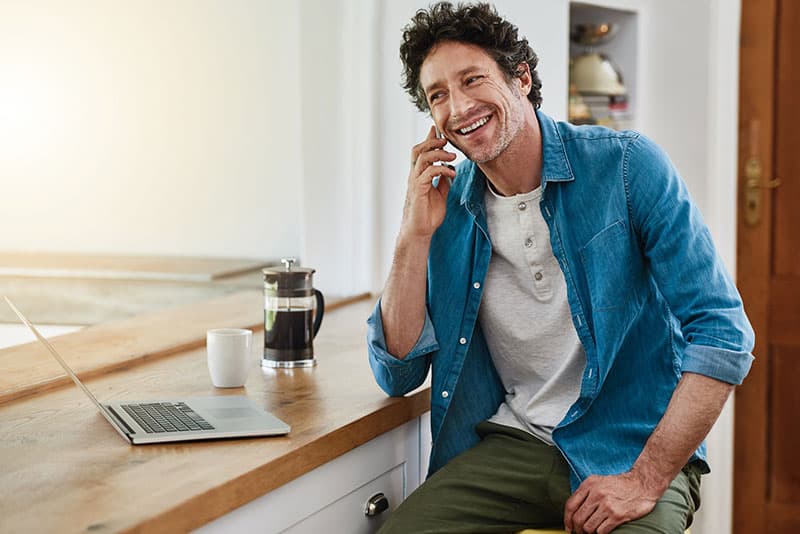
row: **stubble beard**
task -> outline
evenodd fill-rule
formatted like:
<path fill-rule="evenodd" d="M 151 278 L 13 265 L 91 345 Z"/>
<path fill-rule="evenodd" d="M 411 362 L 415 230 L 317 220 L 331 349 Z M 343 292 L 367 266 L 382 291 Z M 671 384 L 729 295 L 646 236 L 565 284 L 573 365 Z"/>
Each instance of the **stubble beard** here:
<path fill-rule="evenodd" d="M 497 126 L 500 128 L 499 136 L 495 142 L 490 145 L 479 147 L 468 152 L 464 151 L 465 155 L 472 161 L 478 164 L 482 164 L 496 159 L 509 147 L 515 138 L 523 128 L 524 124 L 524 111 L 520 101 L 520 93 L 512 89 L 514 96 L 514 104 L 510 112 L 505 114 L 506 124 Z"/>

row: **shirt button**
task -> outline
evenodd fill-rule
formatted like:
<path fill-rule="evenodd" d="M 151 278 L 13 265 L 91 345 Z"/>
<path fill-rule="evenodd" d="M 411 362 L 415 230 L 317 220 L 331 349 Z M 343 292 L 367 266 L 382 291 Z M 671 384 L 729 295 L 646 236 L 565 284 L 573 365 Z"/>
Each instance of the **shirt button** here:
<path fill-rule="evenodd" d="M 536 281 L 540 281 L 543 277 L 543 276 L 541 272 L 536 272 L 534 276 Z"/>
<path fill-rule="evenodd" d="M 441 396 L 446 399 L 447 397 L 448 399 L 449 395 L 448 391 L 442 391 Z"/>
<path fill-rule="evenodd" d="M 525 202 L 520 202 L 518 205 L 518 209 L 521 211 L 526 209 L 527 205 Z"/>
<path fill-rule="evenodd" d="M 525 242 L 524 245 L 527 249 L 528 248 L 532 247 L 533 243 L 532 239 L 528 238 Z"/>
<path fill-rule="evenodd" d="M 463 337 L 461 338 L 460 338 L 459 342 L 461 345 L 465 345 L 467 343 L 467 339 Z"/>
<path fill-rule="evenodd" d="M 479 289 L 481 286 L 480 282 L 474 282 L 473 284 L 473 288 L 475 289 Z"/>

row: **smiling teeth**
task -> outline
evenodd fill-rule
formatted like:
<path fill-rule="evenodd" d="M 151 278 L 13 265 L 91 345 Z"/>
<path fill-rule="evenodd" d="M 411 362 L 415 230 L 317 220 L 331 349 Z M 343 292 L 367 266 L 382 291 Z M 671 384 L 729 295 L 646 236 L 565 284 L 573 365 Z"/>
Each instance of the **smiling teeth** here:
<path fill-rule="evenodd" d="M 466 127 L 458 130 L 462 134 L 466 134 L 474 130 L 488 122 L 489 117 L 485 117 L 478 120 Z"/>

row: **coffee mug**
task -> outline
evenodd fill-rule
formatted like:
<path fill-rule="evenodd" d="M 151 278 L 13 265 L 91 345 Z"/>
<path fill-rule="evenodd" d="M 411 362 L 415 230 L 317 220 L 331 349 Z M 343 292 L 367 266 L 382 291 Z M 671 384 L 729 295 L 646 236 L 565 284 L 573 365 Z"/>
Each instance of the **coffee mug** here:
<path fill-rule="evenodd" d="M 209 371 L 213 385 L 221 388 L 240 387 L 245 384 L 250 368 L 252 348 L 252 331 L 245 329 L 223 328 L 225 329 L 214 329 L 207 331 L 207 357 Z"/>

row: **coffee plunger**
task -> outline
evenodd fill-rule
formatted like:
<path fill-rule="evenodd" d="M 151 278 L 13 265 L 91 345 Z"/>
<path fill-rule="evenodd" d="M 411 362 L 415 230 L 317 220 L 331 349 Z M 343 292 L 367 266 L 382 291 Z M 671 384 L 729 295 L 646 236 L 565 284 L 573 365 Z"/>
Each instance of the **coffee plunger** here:
<path fill-rule="evenodd" d="M 313 288 L 313 277 L 314 269 L 294 266 L 295 258 L 282 258 L 283 268 L 278 266 L 261 269 L 264 276 L 264 318 L 265 322 L 262 366 L 274 368 L 312 367 L 317 363 L 313 351 L 313 340 L 320 328 L 324 312 L 324 298 L 321 292 Z"/>

